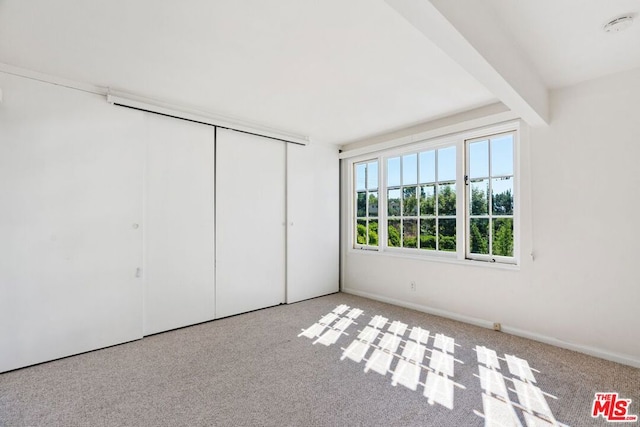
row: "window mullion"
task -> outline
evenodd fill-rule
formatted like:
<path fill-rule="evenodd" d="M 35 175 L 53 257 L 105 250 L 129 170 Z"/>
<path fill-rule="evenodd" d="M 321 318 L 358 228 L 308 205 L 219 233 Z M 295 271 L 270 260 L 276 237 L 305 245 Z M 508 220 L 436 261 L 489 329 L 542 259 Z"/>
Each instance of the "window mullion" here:
<path fill-rule="evenodd" d="M 416 249 L 421 249 L 420 232 L 420 214 L 421 216 L 420 207 L 420 200 L 421 202 L 420 193 L 420 187 L 421 189 L 420 183 L 421 179 L 420 174 L 420 155 L 418 152 L 416 155 L 416 214 Z"/>
<path fill-rule="evenodd" d="M 400 247 L 404 249 L 404 232 L 403 227 L 404 197 L 404 178 L 403 180 L 404 174 L 404 157 L 399 155 L 400 163 L 400 211 L 399 220 L 400 228 L 399 226 L 400 240 Z"/>
<path fill-rule="evenodd" d="M 470 257 L 470 245 L 471 237 L 470 239 L 471 208 L 471 188 L 469 168 L 469 145 L 468 141 L 463 141 L 462 146 L 464 151 L 462 156 L 463 166 L 463 183 L 462 181 L 464 198 L 463 212 L 464 224 L 464 251 L 465 257 Z"/>
<path fill-rule="evenodd" d="M 403 171 L 402 164 L 402 159 L 401 161 L 401 175 L 400 198 L 400 213 L 399 218 L 400 218 L 399 222 L 400 226 L 400 247 L 404 249 L 404 187 L 402 184 L 402 175 Z"/>
<path fill-rule="evenodd" d="M 371 163 L 366 163 L 365 172 L 365 225 L 366 229 L 365 236 L 365 245 L 369 246 L 369 187 L 369 164 Z"/>
<path fill-rule="evenodd" d="M 458 259 L 464 259 L 466 252 L 467 233 L 465 230 L 465 213 L 466 201 L 465 182 L 464 177 L 466 172 L 465 169 L 465 160 L 466 151 L 464 148 L 464 141 L 461 141 L 456 144 L 456 180 L 455 184 L 456 192 L 456 255 Z"/>
<path fill-rule="evenodd" d="M 386 163 L 384 157 L 378 157 L 378 250 L 382 250 L 387 247 L 387 184 L 386 186 L 387 172 Z"/>
<path fill-rule="evenodd" d="M 378 185 L 379 199 L 379 213 L 378 217 L 379 219 L 378 228 L 379 248 L 384 248 L 385 250 L 388 246 L 388 232 L 387 228 L 388 222 L 388 199 L 387 195 L 388 191 L 387 183 L 388 185 L 387 177 L 388 173 L 387 168 L 387 159 L 383 157 L 378 157 L 379 167 Z"/>
<path fill-rule="evenodd" d="M 492 165 L 492 145 L 490 137 L 488 140 L 488 172 L 489 194 L 489 198 L 490 202 L 488 207 L 489 221 L 489 253 L 490 257 L 493 257 L 493 221 L 494 223 L 493 212 L 494 201 L 493 192 Z"/>
<path fill-rule="evenodd" d="M 357 181 L 358 177 L 357 172 L 357 165 L 355 162 L 352 167 L 352 175 L 356 178 L 353 181 L 351 194 L 352 192 L 353 201 L 352 205 L 353 209 L 353 219 L 354 229 L 352 233 L 352 237 L 354 240 L 354 246 L 359 245 L 358 240 L 358 198 Z"/>
<path fill-rule="evenodd" d="M 435 226 L 436 251 L 440 251 L 440 236 L 439 213 L 439 192 L 440 192 L 438 176 L 439 172 L 439 152 L 436 148 L 434 151 L 434 157 L 435 161 L 434 168 L 435 173 L 434 180 L 434 204 Z"/>

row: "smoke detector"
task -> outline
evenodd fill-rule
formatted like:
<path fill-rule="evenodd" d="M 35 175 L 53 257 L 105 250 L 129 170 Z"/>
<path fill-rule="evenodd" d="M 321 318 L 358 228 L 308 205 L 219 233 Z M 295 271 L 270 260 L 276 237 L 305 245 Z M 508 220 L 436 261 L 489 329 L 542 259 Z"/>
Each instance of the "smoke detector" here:
<path fill-rule="evenodd" d="M 620 32 L 628 28 L 632 25 L 633 21 L 633 15 L 624 15 L 616 18 L 607 23 L 603 26 L 603 30 L 608 33 L 613 33 Z"/>

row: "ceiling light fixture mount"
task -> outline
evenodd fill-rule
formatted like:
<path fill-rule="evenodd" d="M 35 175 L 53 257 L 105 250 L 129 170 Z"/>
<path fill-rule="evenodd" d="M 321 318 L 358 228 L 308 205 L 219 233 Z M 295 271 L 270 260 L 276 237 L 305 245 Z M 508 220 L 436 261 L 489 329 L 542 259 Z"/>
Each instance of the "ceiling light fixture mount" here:
<path fill-rule="evenodd" d="M 634 19 L 632 14 L 626 14 L 628 15 L 623 15 L 616 18 L 608 22 L 603 26 L 603 30 L 608 33 L 614 33 L 623 31 L 631 26 Z"/>

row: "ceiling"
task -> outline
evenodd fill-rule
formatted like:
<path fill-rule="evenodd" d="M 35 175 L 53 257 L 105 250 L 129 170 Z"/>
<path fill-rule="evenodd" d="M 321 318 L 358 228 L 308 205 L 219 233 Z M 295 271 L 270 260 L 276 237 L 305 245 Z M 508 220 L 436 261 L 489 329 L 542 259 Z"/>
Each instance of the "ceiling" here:
<path fill-rule="evenodd" d="M 465 61 L 452 54 L 446 44 L 427 36 L 390 5 L 394 1 L 372 0 L 215 0 L 189 0 L 180 2 L 165 0 L 0 0 L 0 63 L 21 68 L 227 116 L 310 137 L 316 143 L 343 144 L 501 101 L 510 104 Z M 557 87 L 640 66 L 640 23 L 620 34 L 604 34 L 600 27 L 616 14 L 640 10 L 638 0 L 609 0 L 588 5 L 582 0 L 515 2 L 511 0 L 489 0 L 484 4 L 497 27 L 502 28 L 546 87 Z"/>
<path fill-rule="evenodd" d="M 512 36 L 519 48 L 525 52 L 541 77 L 548 87 L 556 88 L 570 85 L 607 75 L 640 67 L 640 0 L 612 0 L 600 1 L 568 0 L 546 0 L 524 1 L 502 0 L 485 0 L 490 4 L 496 17 Z M 605 24 L 616 17 L 630 13 L 635 15 L 635 24 L 625 31 L 617 33 L 606 33 L 602 29 Z"/>

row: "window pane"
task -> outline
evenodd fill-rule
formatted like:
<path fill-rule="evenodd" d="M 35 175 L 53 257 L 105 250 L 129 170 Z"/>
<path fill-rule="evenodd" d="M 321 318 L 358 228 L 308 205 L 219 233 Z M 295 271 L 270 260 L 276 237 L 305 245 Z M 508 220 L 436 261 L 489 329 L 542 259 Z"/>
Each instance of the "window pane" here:
<path fill-rule="evenodd" d="M 439 250 L 444 251 L 456 251 L 456 219 L 439 219 Z"/>
<path fill-rule="evenodd" d="M 417 184 L 417 154 L 412 154 L 403 156 L 402 161 L 402 176 L 403 174 L 402 183 L 404 185 L 410 185 Z"/>
<path fill-rule="evenodd" d="M 426 185 L 420 187 L 420 202 L 419 213 L 421 216 L 430 215 L 428 216 L 435 215 L 435 185 Z"/>
<path fill-rule="evenodd" d="M 436 219 L 420 219 L 420 249 L 435 250 L 436 248 L 436 225 L 435 227 Z"/>
<path fill-rule="evenodd" d="M 366 164 L 359 164 L 357 165 L 356 166 L 356 190 L 364 190 L 365 188 L 366 172 Z"/>
<path fill-rule="evenodd" d="M 494 227 L 493 232 L 493 255 L 506 256 L 513 256 L 513 218 L 501 218 L 499 219 L 494 219 L 493 222 Z"/>
<path fill-rule="evenodd" d="M 489 179 L 477 181 L 475 182 L 471 182 L 470 207 L 470 215 L 488 215 L 489 197 Z"/>
<path fill-rule="evenodd" d="M 357 228 L 356 232 L 357 244 L 366 244 L 367 239 L 366 234 L 367 236 L 366 220 L 357 220 Z"/>
<path fill-rule="evenodd" d="M 392 190 L 388 190 L 387 204 L 388 206 L 388 216 L 400 216 L 401 211 L 400 210 L 400 200 L 401 194 L 400 189 L 394 189 Z"/>
<path fill-rule="evenodd" d="M 399 156 L 394 158 L 388 159 L 388 169 L 387 173 L 388 181 L 388 186 L 390 187 L 397 186 L 401 186 L 400 177 L 400 160 Z"/>
<path fill-rule="evenodd" d="M 367 164 L 367 189 L 374 190 L 378 188 L 378 162 L 372 162 Z"/>
<path fill-rule="evenodd" d="M 377 217 L 378 215 L 378 193 L 376 192 L 370 192 L 368 198 L 368 210 L 369 216 L 373 217 Z"/>
<path fill-rule="evenodd" d="M 469 175 L 470 179 L 477 178 L 489 177 L 489 172 L 488 168 L 489 164 L 488 149 L 489 145 L 487 140 L 469 144 Z"/>
<path fill-rule="evenodd" d="M 357 217 L 365 217 L 366 215 L 366 192 L 362 191 L 364 192 L 358 192 L 357 195 Z"/>
<path fill-rule="evenodd" d="M 400 220 L 388 220 L 388 246 L 393 247 L 400 247 Z"/>
<path fill-rule="evenodd" d="M 428 183 L 435 182 L 435 150 L 419 153 L 419 183 Z"/>
<path fill-rule="evenodd" d="M 372 246 L 378 246 L 378 221 L 376 220 L 372 220 L 368 222 L 368 244 Z"/>
<path fill-rule="evenodd" d="M 484 218 L 480 219 L 475 218 L 470 220 L 470 252 L 476 254 L 489 254 L 489 219 Z"/>
<path fill-rule="evenodd" d="M 418 216 L 417 195 L 417 187 L 403 187 L 403 216 Z"/>
<path fill-rule="evenodd" d="M 513 135 L 504 135 L 491 140 L 491 162 L 492 176 L 509 175 L 513 175 Z"/>
<path fill-rule="evenodd" d="M 438 215 L 456 215 L 456 201 L 455 184 L 443 184 L 438 186 L 439 190 L 438 199 Z"/>
<path fill-rule="evenodd" d="M 438 150 L 438 181 L 456 181 L 456 150 L 455 146 L 454 146 Z"/>
<path fill-rule="evenodd" d="M 493 205 L 492 210 L 493 215 L 513 215 L 513 180 L 512 176 L 507 178 L 497 178 L 492 180 Z"/>
<path fill-rule="evenodd" d="M 403 246 L 409 248 L 417 248 L 417 220 L 413 219 L 411 220 L 403 220 Z"/>

